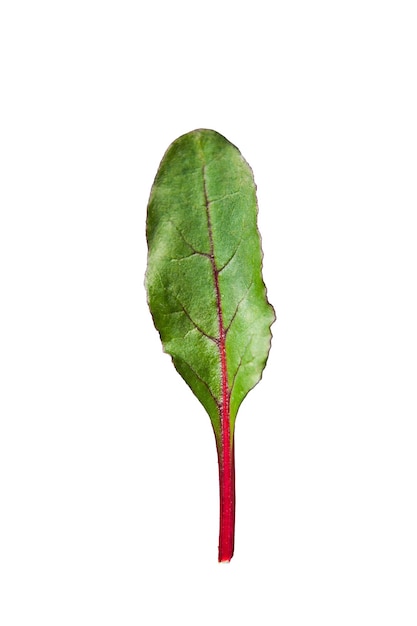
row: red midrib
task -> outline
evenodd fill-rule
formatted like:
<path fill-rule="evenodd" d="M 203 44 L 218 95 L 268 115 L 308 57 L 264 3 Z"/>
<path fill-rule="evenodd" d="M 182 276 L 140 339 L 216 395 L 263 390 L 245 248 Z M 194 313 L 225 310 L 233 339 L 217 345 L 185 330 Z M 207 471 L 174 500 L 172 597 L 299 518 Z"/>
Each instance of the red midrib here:
<path fill-rule="evenodd" d="M 222 397 L 219 409 L 220 415 L 221 437 L 220 447 L 218 449 L 220 500 L 220 520 L 219 543 L 219 552 L 218 559 L 220 563 L 230 561 L 233 555 L 234 545 L 235 503 L 234 464 L 234 451 L 231 439 L 230 412 L 230 395 L 228 382 L 226 348 L 226 331 L 224 327 L 219 279 L 219 272 L 215 261 L 213 237 L 210 213 L 210 206 L 206 186 L 205 166 L 203 166 L 203 174 L 204 190 L 210 245 L 210 258 L 213 272 L 219 330 L 218 348 L 220 357 L 221 373 L 221 393 Z"/>
<path fill-rule="evenodd" d="M 234 483 L 233 450 L 230 429 L 230 406 L 226 356 L 226 339 L 221 307 L 221 300 L 217 269 L 214 273 L 216 290 L 219 325 L 219 348 L 221 367 L 222 399 L 220 411 L 221 425 L 221 447 L 219 454 L 220 511 L 219 554 L 219 562 L 230 561 L 233 555 L 234 541 L 234 512 L 235 506 Z"/>

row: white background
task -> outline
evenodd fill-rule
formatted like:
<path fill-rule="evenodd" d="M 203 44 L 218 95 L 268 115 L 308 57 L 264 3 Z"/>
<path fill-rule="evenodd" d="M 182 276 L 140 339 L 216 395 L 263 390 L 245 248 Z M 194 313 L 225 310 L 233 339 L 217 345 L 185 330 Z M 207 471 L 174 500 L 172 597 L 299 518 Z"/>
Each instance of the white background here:
<path fill-rule="evenodd" d="M 410 1 L 160 2 L 121 1 L 23 2 L 5 0 L 0 13 L 1 113 L 0 336 L 1 382 L 0 486 L 0 620 L 3 626 L 256 624 L 290 626 L 413 625 L 417 624 L 417 330 L 416 268 L 417 50 L 415 3 Z M 236 433 L 237 513 L 235 557 L 229 565 L 217 565 L 218 507 L 216 452 L 209 419 L 162 350 L 147 307 L 143 283 L 146 260 L 145 221 L 149 191 L 163 152 L 177 136 L 198 127 L 215 128 L 238 146 L 255 171 L 264 254 L 264 279 L 277 314 L 271 355 L 261 383 L 248 395 L 239 413 Z"/>

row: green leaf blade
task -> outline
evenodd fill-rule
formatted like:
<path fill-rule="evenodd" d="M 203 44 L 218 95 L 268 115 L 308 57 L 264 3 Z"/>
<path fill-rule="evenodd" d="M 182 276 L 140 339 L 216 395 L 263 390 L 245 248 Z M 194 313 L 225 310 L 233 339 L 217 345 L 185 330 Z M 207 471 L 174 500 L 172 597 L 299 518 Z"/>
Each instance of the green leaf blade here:
<path fill-rule="evenodd" d="M 251 169 L 235 146 L 215 131 L 197 130 L 182 136 L 169 147 L 161 163 L 152 190 L 148 208 L 147 231 L 149 250 L 146 283 L 150 308 L 165 350 L 172 358 L 176 368 L 205 407 L 218 434 L 219 411 L 222 404 L 221 359 L 219 348 L 219 309 L 215 282 L 218 282 L 221 312 L 225 334 L 228 391 L 230 395 L 230 415 L 232 430 L 239 406 L 246 395 L 260 379 L 267 360 L 271 339 L 271 326 L 275 318 L 273 309 L 266 299 L 266 290 L 262 278 L 262 254 L 257 226 L 256 189 Z"/>

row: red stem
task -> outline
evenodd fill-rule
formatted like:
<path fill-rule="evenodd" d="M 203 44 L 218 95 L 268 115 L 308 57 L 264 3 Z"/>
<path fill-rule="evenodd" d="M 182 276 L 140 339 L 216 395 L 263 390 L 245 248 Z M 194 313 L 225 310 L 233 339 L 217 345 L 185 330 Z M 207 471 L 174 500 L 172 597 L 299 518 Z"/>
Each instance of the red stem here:
<path fill-rule="evenodd" d="M 223 449 L 226 454 L 222 454 L 219 450 L 219 474 L 220 496 L 220 520 L 219 543 L 219 551 L 218 558 L 219 562 L 227 562 L 231 560 L 234 550 L 235 505 L 235 479 L 234 456 L 234 448 L 233 444 Z"/>

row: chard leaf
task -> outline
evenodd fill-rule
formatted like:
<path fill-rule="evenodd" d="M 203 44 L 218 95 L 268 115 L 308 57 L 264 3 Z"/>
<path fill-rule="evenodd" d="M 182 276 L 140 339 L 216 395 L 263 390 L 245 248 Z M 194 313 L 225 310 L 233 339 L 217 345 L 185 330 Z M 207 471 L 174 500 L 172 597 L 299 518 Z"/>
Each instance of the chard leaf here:
<path fill-rule="evenodd" d="M 182 136 L 172 143 L 163 157 L 150 194 L 147 216 L 148 263 L 145 281 L 150 309 L 164 349 L 172 358 L 174 365 L 209 414 L 215 434 L 219 461 L 220 503 L 219 561 L 229 561 L 233 555 L 235 502 L 234 477 L 234 432 L 236 415 L 243 398 L 260 380 L 269 352 L 271 340 L 271 326 L 275 319 L 274 310 L 267 300 L 262 274 L 262 253 L 257 225 L 256 187 L 251 169 L 237 148 L 221 135 L 213 130 L 199 129 Z"/>

